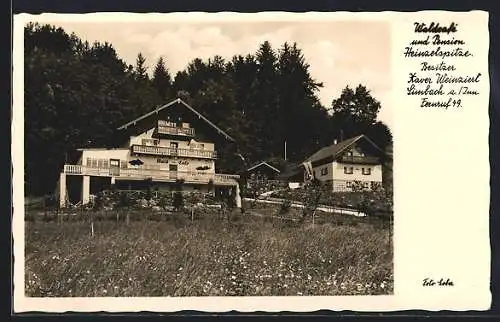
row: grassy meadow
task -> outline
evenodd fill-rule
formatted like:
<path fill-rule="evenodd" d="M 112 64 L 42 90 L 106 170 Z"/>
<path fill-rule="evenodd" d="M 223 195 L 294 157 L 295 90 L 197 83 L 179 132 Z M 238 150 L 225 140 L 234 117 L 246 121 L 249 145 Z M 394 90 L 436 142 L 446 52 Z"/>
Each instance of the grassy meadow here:
<path fill-rule="evenodd" d="M 310 219 L 303 224 L 269 218 L 270 209 L 253 209 L 249 214 L 232 213 L 224 217 L 183 215 L 170 217 L 132 219 L 127 223 L 122 217 L 101 218 L 89 211 L 63 221 L 35 219 L 25 220 L 25 291 L 27 296 L 36 297 L 164 296 L 251 296 L 320 295 L 366 295 L 393 294 L 393 270 L 392 237 L 389 232 L 389 224 L 361 218 L 328 214 L 316 217 L 314 224 Z M 94 215 L 93 236 L 89 219 L 90 215 Z M 256 213 L 265 214 L 261 216 L 251 215 Z"/>

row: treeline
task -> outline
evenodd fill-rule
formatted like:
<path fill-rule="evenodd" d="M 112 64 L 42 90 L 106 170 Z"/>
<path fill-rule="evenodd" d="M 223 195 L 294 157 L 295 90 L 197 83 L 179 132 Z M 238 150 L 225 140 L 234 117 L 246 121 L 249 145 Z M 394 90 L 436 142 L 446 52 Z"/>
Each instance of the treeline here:
<path fill-rule="evenodd" d="M 195 59 L 173 77 L 168 70 L 168 62 L 161 58 L 151 65 L 140 52 L 134 65 L 128 65 L 119 58 L 111 43 L 89 43 L 54 26 L 30 23 L 25 28 L 25 172 L 26 193 L 36 195 L 52 192 L 66 158 L 66 153 L 76 148 L 89 147 L 111 147 L 116 144 L 115 129 L 126 122 L 177 97 L 182 98 L 235 138 L 239 149 L 249 162 L 272 158 L 283 158 L 283 142 L 287 141 L 287 159 L 298 161 L 334 140 L 364 133 L 383 148 L 392 143 L 391 133 L 386 125 L 375 121 L 381 104 L 370 95 L 369 90 L 361 85 L 354 89 L 348 87 L 327 107 L 322 106 L 317 95 L 322 83 L 312 78 L 303 54 L 296 44 L 283 43 L 277 50 L 266 40 L 256 51 L 245 56 L 237 55 L 228 60 L 215 56 L 207 60 Z"/>

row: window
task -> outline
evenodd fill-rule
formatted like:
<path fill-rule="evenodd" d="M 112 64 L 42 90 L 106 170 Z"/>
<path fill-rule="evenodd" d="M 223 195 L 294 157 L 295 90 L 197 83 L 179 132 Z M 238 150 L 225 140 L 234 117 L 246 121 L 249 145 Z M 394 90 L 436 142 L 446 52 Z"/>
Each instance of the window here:
<path fill-rule="evenodd" d="M 354 156 L 353 155 L 353 152 L 352 151 L 348 151 L 347 155 L 350 157 Z"/>
<path fill-rule="evenodd" d="M 362 168 L 362 174 L 365 175 L 370 175 L 371 173 L 371 168 Z"/>
<path fill-rule="evenodd" d="M 328 173 L 328 168 L 326 167 L 324 168 L 322 168 L 321 171 L 321 175 L 327 175 Z"/>
<path fill-rule="evenodd" d="M 344 173 L 347 174 L 353 174 L 353 167 L 344 167 Z"/>
<path fill-rule="evenodd" d="M 352 186 L 352 182 L 351 181 L 347 181 L 346 183 L 346 187 L 349 188 L 353 187 Z"/>

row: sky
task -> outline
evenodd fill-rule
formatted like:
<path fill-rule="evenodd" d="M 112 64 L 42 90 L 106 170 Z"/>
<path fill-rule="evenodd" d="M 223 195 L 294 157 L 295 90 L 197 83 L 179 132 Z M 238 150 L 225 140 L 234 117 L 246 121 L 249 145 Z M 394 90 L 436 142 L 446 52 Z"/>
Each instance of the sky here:
<path fill-rule="evenodd" d="M 173 76 L 195 58 L 207 59 L 217 54 L 228 60 L 235 54 L 255 53 L 261 43 L 267 39 L 274 49 L 278 49 L 284 42 L 297 43 L 310 67 L 310 72 L 313 78 L 324 85 L 319 91 L 318 96 L 325 107 L 330 107 L 333 99 L 338 98 L 346 86 L 353 88 L 360 84 L 365 85 L 382 105 L 378 118 L 392 128 L 392 113 L 390 104 L 391 78 L 391 46 L 390 27 L 386 22 L 368 21 L 240 21 L 188 21 L 184 22 L 154 21 L 127 22 L 119 21 L 74 21 L 68 20 L 51 23 L 62 28 L 69 33 L 74 33 L 84 40 L 110 42 L 116 50 L 118 55 L 128 64 L 134 65 L 138 52 L 142 53 L 151 72 L 160 55 L 165 59 L 167 67 Z"/>

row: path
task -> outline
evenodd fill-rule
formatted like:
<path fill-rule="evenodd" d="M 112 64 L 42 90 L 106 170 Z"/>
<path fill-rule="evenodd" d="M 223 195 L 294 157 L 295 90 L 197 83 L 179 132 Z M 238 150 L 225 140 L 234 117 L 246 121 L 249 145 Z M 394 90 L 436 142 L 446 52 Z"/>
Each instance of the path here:
<path fill-rule="evenodd" d="M 336 207 L 325 205 L 319 205 L 317 208 L 318 211 L 329 213 L 335 213 L 343 215 L 351 215 L 359 217 L 365 217 L 366 214 L 356 209 L 352 208 Z M 269 197 L 266 199 L 261 199 L 243 198 L 243 200 L 248 201 L 261 203 L 276 204 L 282 204 L 286 199 L 274 198 Z M 302 208 L 305 206 L 301 203 L 296 201 L 291 201 L 291 207 L 298 208 Z"/>

